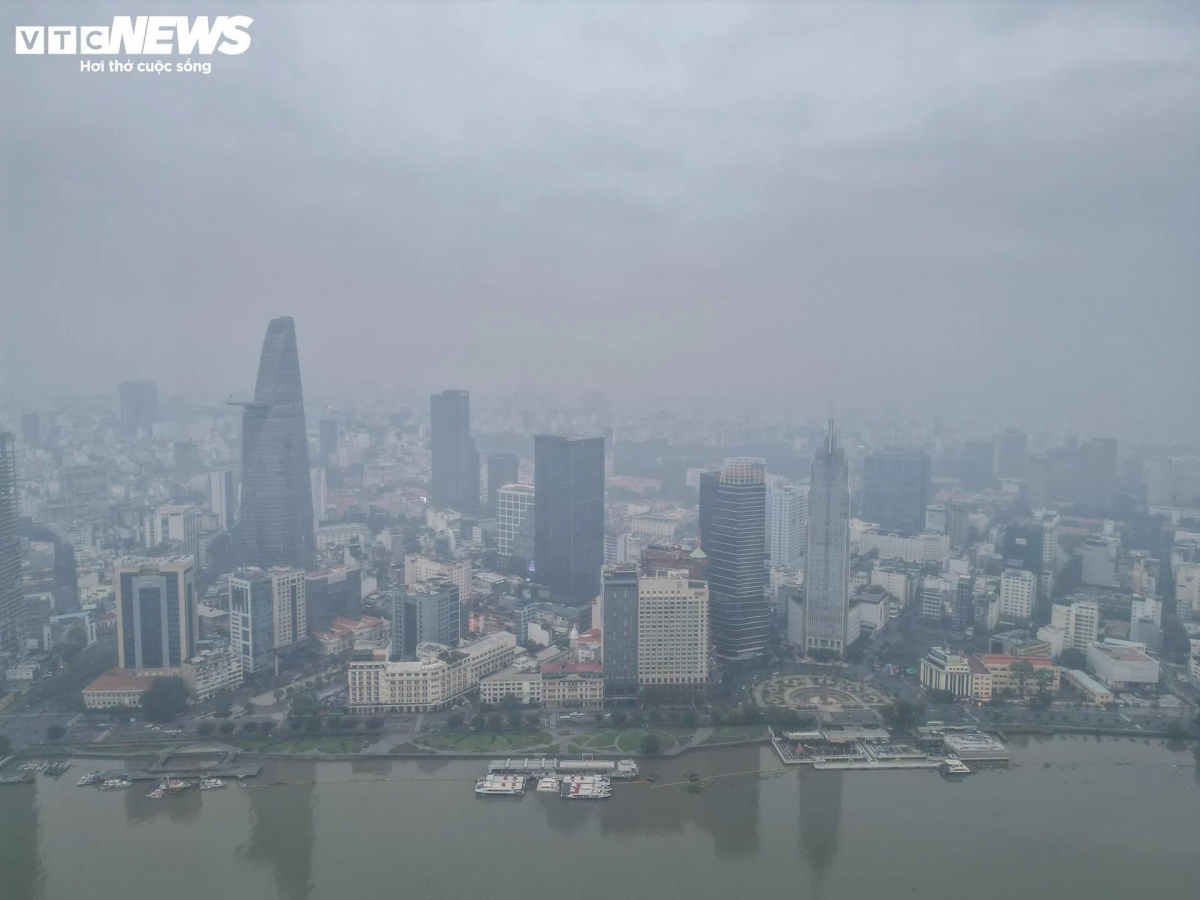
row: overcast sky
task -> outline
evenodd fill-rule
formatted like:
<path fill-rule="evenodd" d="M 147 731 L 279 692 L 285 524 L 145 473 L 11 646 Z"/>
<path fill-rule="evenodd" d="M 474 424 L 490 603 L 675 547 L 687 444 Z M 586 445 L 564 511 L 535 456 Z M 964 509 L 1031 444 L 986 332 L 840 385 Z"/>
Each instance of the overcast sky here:
<path fill-rule="evenodd" d="M 212 75 L 80 74 L 78 56 L 3 56 L 4 293 L 0 373 L 6 398 L 31 403 L 60 391 L 105 391 L 122 378 L 155 378 L 165 392 L 250 393 L 267 319 L 294 314 L 309 397 L 365 384 L 498 390 L 521 385 L 612 393 L 737 392 L 810 399 L 818 413 L 829 401 L 928 416 L 983 405 L 1004 421 L 1117 431 L 1195 415 L 1200 405 L 1200 4 L 1104 3 L 599 3 L 182 4 L 4 3 L 4 24 L 104 24 L 112 13 L 247 14 L 255 18 L 246 54 L 212 57 Z"/>

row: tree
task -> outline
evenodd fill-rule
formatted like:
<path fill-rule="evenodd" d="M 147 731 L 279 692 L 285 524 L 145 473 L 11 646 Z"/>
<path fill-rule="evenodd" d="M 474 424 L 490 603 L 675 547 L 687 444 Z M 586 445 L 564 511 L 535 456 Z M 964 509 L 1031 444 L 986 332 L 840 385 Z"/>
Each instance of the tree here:
<path fill-rule="evenodd" d="M 453 713 L 448 718 L 447 723 L 450 729 L 455 730 L 461 728 L 464 722 L 464 716 L 460 713 Z"/>
<path fill-rule="evenodd" d="M 142 696 L 142 707 L 148 719 L 152 721 L 161 722 L 173 720 L 185 711 L 187 704 L 188 688 L 183 679 L 177 676 L 155 677 Z"/>
<path fill-rule="evenodd" d="M 383 729 L 385 723 L 383 718 L 379 716 L 368 717 L 366 721 L 366 728 L 371 731 L 379 731 Z M 460 718 L 460 725 L 461 723 L 461 716 Z"/>
<path fill-rule="evenodd" d="M 230 721 L 223 721 L 219 727 L 219 732 L 223 735 L 228 735 L 233 733 L 236 727 L 234 722 Z"/>
<path fill-rule="evenodd" d="M 258 723 L 254 721 L 247 721 L 242 726 L 242 733 L 254 733 L 258 731 Z"/>
<path fill-rule="evenodd" d="M 285 696 L 285 692 L 279 689 L 273 690 L 273 697 L 278 704 Z"/>
<path fill-rule="evenodd" d="M 214 715 L 218 718 L 227 718 L 231 715 L 232 709 L 232 697 L 229 691 L 223 690 L 217 692 L 213 699 L 214 707 L 215 710 Z"/>
<path fill-rule="evenodd" d="M 1073 670 L 1087 670 L 1086 654 L 1082 650 L 1071 648 L 1063 651 L 1060 660 L 1061 665 L 1065 668 Z"/>
<path fill-rule="evenodd" d="M 300 731 L 304 726 L 304 722 L 302 719 L 293 717 L 287 720 L 289 729 L 293 731 Z"/>
<path fill-rule="evenodd" d="M 689 710 L 684 713 L 682 720 L 683 725 L 690 728 L 694 728 L 698 726 L 698 718 L 697 713 L 693 710 Z"/>
<path fill-rule="evenodd" d="M 885 705 L 881 710 L 882 716 L 900 730 L 905 730 L 917 724 L 924 716 L 924 705 L 903 700 L 897 700 L 892 703 Z"/>
<path fill-rule="evenodd" d="M 612 721 L 614 725 L 619 728 L 624 726 L 628 718 L 627 714 L 621 710 L 615 710 L 612 714 Z"/>
<path fill-rule="evenodd" d="M 501 700 L 499 707 L 501 710 L 507 712 L 517 708 L 520 705 L 516 695 L 510 692 L 505 694 Z"/>
<path fill-rule="evenodd" d="M 492 714 L 487 719 L 487 727 L 489 731 L 496 733 L 503 730 L 503 719 L 501 715 L 497 714 Z"/>
<path fill-rule="evenodd" d="M 510 728 L 514 731 L 520 731 L 523 724 L 523 717 L 519 711 L 514 710 L 508 714 L 507 720 Z"/>
<path fill-rule="evenodd" d="M 56 723 L 48 726 L 46 733 L 47 740 L 52 741 L 60 741 L 65 735 L 67 730 L 60 724 Z"/>
<path fill-rule="evenodd" d="M 655 708 L 649 712 L 649 720 L 651 724 L 658 725 L 662 723 L 663 719 L 663 714 L 659 709 Z"/>
<path fill-rule="evenodd" d="M 260 732 L 264 734 L 270 734 L 274 729 L 275 723 L 269 719 L 260 723 L 259 728 Z"/>
<path fill-rule="evenodd" d="M 209 737 L 215 730 L 215 725 L 211 722 L 206 721 L 201 723 L 197 728 L 197 735 L 200 737 Z"/>
<path fill-rule="evenodd" d="M 605 719 L 605 713 L 601 710 L 596 710 L 593 714 L 593 718 L 597 725 L 602 725 Z"/>
<path fill-rule="evenodd" d="M 254 703 L 248 700 L 243 705 L 244 714 L 249 715 L 254 714 L 256 707 Z"/>
<path fill-rule="evenodd" d="M 8 736 L 0 734 L 0 758 L 5 758 L 11 754 L 11 740 Z"/>
<path fill-rule="evenodd" d="M 486 717 L 482 714 L 475 714 L 471 720 L 471 729 L 477 732 L 484 730 L 487 723 Z"/>
<path fill-rule="evenodd" d="M 348 716 L 343 719 L 343 726 L 345 730 L 350 731 L 357 729 L 361 721 L 356 717 Z"/>
<path fill-rule="evenodd" d="M 1010 666 L 1010 670 L 1012 677 L 1016 680 L 1018 693 L 1019 697 L 1024 699 L 1026 685 L 1034 674 L 1034 666 L 1027 660 L 1023 659 L 1015 662 Z"/>
<path fill-rule="evenodd" d="M 640 742 L 640 751 L 643 756 L 657 756 L 661 750 L 660 741 L 656 734 L 652 732 L 643 736 Z"/>
<path fill-rule="evenodd" d="M 537 731 L 541 725 L 541 720 L 539 716 L 535 714 L 531 714 L 526 717 L 525 722 L 525 727 L 531 731 Z"/>
<path fill-rule="evenodd" d="M 322 723 L 320 719 L 315 717 L 304 720 L 304 728 L 307 733 L 318 733 L 321 729 Z"/>

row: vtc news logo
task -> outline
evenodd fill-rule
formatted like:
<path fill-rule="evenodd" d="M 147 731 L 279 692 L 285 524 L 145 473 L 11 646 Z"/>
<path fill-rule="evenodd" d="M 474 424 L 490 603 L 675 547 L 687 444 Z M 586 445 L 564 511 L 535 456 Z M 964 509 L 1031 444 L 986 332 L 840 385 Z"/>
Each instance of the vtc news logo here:
<path fill-rule="evenodd" d="M 229 55 L 245 53 L 252 41 L 247 30 L 254 20 L 247 16 L 216 16 L 211 23 L 206 15 L 190 19 L 186 16 L 114 16 L 111 25 L 81 26 L 15 26 L 15 53 L 20 54 L 170 55 L 209 54 L 216 52 Z"/>

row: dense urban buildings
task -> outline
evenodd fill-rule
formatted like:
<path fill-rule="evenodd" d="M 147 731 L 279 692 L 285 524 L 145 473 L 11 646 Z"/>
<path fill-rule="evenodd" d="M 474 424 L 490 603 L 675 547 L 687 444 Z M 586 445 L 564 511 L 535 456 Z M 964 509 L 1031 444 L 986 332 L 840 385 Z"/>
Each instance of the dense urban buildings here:
<path fill-rule="evenodd" d="M 535 579 L 555 595 L 581 603 L 589 603 L 600 594 L 604 549 L 604 515 L 605 459 L 603 438 L 552 434 L 543 434 L 535 436 Z"/>
<path fill-rule="evenodd" d="M 470 409 L 469 392 L 464 390 L 447 390 L 431 396 L 431 416 L 430 437 L 432 468 L 430 487 L 430 500 L 434 505 L 463 512 L 471 512 L 478 509 L 480 496 L 479 469 L 479 456 L 470 431 Z"/>
<path fill-rule="evenodd" d="M 765 539 L 766 501 L 765 461 L 757 458 L 739 457 L 727 459 L 723 464 L 715 492 L 711 495 L 712 511 L 703 513 L 707 521 L 704 548 L 708 557 L 709 607 L 713 643 L 718 656 L 728 660 L 748 659 L 762 654 L 767 646 L 770 630 L 770 603 L 766 593 L 766 543 Z"/>
<path fill-rule="evenodd" d="M 831 419 L 825 442 L 817 451 L 812 462 L 808 503 L 807 548 L 805 563 L 805 598 L 804 639 L 807 652 L 822 651 L 840 656 L 846 650 L 850 554 L 849 471 L 844 448 L 838 446 Z"/>
<path fill-rule="evenodd" d="M 294 321 L 290 316 L 271 319 L 263 345 L 253 401 L 242 403 L 242 487 L 239 523 L 241 534 L 241 559 L 243 564 L 263 568 L 278 565 L 312 568 L 314 560 L 314 524 L 302 388 Z"/>
<path fill-rule="evenodd" d="M 21 550 L 18 526 L 19 511 L 18 502 L 16 442 L 13 433 L 0 432 L 0 654 L 14 653 L 18 650 L 24 627 L 24 602 L 21 567 Z"/>
<path fill-rule="evenodd" d="M 869 453 L 864 463 L 863 482 L 862 520 L 877 524 L 881 531 L 909 535 L 919 533 L 924 530 L 926 511 L 930 496 L 930 459 L 922 450 L 886 448 Z"/>
<path fill-rule="evenodd" d="M 195 654 L 195 643 L 198 624 L 193 557 L 188 556 L 151 560 L 128 560 L 117 565 L 114 572 L 116 596 L 118 667 L 122 669 L 177 669 Z"/>
<path fill-rule="evenodd" d="M 209 509 L 217 516 L 217 524 L 220 529 L 228 531 L 233 527 L 236 513 L 236 493 L 233 469 L 222 469 L 209 472 Z"/>

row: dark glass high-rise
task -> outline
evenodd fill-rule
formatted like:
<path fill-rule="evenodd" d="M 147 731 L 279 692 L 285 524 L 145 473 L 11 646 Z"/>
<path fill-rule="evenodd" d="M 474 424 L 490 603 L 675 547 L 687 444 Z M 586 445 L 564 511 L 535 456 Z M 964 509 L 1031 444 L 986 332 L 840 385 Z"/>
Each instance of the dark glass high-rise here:
<path fill-rule="evenodd" d="M 264 568 L 279 564 L 311 569 L 314 563 L 314 530 L 308 449 L 294 320 L 291 316 L 271 319 L 264 341 L 253 401 L 243 402 L 242 446 L 242 494 L 239 520 L 242 564 Z"/>
<path fill-rule="evenodd" d="M 604 438 L 563 435 L 536 435 L 535 440 L 535 578 L 556 596 L 586 604 L 600 594 L 604 551 Z"/>
<path fill-rule="evenodd" d="M 478 453 L 470 431 L 469 392 L 462 390 L 447 390 L 431 396 L 431 475 L 430 498 L 433 505 L 470 513 L 478 509 L 480 489 Z"/>
<path fill-rule="evenodd" d="M 924 528 L 926 509 L 930 495 L 930 457 L 918 449 L 887 448 L 871 452 L 864 461 L 862 517 L 865 521 L 878 524 L 881 530 L 909 535 L 920 533 Z"/>
<path fill-rule="evenodd" d="M 765 460 L 751 458 L 726 459 L 714 487 L 710 479 L 707 492 L 702 480 L 700 517 L 703 521 L 703 548 L 708 557 L 707 567 L 712 638 L 716 655 L 727 660 L 749 659 L 761 655 L 767 648 L 770 631 L 770 604 L 766 594 L 767 583 L 765 518 L 766 508 Z"/>

